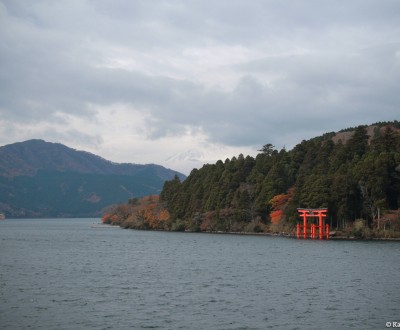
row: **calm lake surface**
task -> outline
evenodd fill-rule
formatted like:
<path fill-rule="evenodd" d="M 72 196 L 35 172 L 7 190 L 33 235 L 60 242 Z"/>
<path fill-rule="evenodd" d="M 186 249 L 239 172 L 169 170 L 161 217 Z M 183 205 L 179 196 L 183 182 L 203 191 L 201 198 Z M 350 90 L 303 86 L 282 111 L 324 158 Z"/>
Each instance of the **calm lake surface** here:
<path fill-rule="evenodd" d="M 158 232 L 126 230 L 118 228 L 92 228 L 92 223 L 98 223 L 99 219 L 57 219 L 35 220 L 0 220 L 0 329 L 139 329 L 143 328 L 170 329 L 384 329 L 386 322 L 400 322 L 400 242 L 322 241 L 300 240 L 277 237 Z"/>

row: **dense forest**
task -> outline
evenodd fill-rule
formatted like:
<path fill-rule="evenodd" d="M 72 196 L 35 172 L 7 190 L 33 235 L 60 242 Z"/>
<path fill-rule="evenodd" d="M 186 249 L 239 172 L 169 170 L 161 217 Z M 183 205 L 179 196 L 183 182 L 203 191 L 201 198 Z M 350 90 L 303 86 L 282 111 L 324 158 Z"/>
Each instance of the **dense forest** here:
<path fill-rule="evenodd" d="M 255 158 L 241 155 L 211 164 L 204 165 L 201 169 L 194 169 L 183 182 L 177 177 L 165 183 L 162 191 L 156 202 L 149 213 L 148 204 L 130 200 L 128 204 L 111 207 L 105 214 L 104 221 L 131 228 L 177 230 L 239 232 L 273 232 L 292 231 L 298 219 L 297 208 L 328 208 L 328 221 L 333 228 L 358 228 L 376 230 L 399 230 L 400 154 L 400 122 L 394 121 L 346 129 L 338 133 L 329 133 L 300 143 L 291 150 L 276 150 L 272 144 L 265 144 Z M 152 221 L 147 221 L 146 214 L 151 214 Z"/>

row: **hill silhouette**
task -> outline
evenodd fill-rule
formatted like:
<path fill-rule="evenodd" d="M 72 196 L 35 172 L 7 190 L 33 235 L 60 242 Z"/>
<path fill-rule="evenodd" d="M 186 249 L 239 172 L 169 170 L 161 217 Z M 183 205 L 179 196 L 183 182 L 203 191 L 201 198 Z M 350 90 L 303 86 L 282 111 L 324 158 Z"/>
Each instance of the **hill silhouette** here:
<path fill-rule="evenodd" d="M 135 198 L 147 195 L 160 193 L 165 180 L 171 179 L 176 175 L 182 179 L 186 178 L 183 174 L 154 164 L 140 165 L 142 164 L 115 163 L 85 151 L 78 151 L 58 143 L 52 143 L 41 140 L 29 140 L 0 147 L 0 212 L 5 213 L 7 217 L 62 217 L 95 216 L 100 215 L 102 208 L 108 205 L 125 201 L 130 198 Z"/>

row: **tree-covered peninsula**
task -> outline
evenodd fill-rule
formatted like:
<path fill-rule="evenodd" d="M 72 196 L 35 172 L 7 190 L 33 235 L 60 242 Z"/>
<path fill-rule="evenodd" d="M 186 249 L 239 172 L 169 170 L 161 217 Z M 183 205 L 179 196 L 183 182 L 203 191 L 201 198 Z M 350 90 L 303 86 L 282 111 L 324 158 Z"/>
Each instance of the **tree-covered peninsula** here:
<path fill-rule="evenodd" d="M 103 216 L 103 222 L 119 225 L 126 228 L 223 232 L 282 232 L 293 233 L 298 217 L 297 208 L 328 208 L 328 222 L 333 230 L 357 237 L 400 237 L 400 222 L 399 217 L 400 197 L 400 122 L 394 121 L 346 129 L 336 133 L 332 132 L 300 143 L 291 150 L 276 150 L 272 144 L 265 144 L 255 158 L 241 155 L 211 164 L 204 165 L 201 169 L 194 169 L 183 182 L 177 177 L 165 183 L 160 195 L 131 200 L 126 204 L 113 206 L 107 209 Z"/>

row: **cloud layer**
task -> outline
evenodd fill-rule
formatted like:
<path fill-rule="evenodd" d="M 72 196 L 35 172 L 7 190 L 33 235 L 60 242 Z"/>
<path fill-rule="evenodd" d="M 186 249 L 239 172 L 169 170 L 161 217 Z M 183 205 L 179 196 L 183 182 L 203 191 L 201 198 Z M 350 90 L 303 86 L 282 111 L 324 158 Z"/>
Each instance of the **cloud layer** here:
<path fill-rule="evenodd" d="M 257 149 L 265 143 L 273 143 L 277 148 L 290 147 L 302 140 L 322 133 L 360 124 L 399 119 L 400 53 L 400 4 L 397 0 L 324 2 L 318 1 L 180 1 L 80 0 L 64 2 L 42 0 L 31 2 L 12 0 L 0 2 L 0 145 L 32 138 L 40 138 L 91 151 L 111 160 L 142 163 L 153 162 L 169 166 L 188 173 L 193 166 L 200 166 L 202 162 L 231 157 L 241 152 L 255 154 Z M 172 155 L 189 152 L 203 156 L 197 164 Z M 179 163 L 168 163 L 166 159 L 180 159 Z"/>

